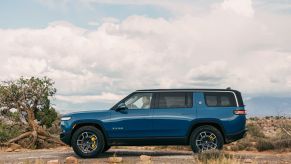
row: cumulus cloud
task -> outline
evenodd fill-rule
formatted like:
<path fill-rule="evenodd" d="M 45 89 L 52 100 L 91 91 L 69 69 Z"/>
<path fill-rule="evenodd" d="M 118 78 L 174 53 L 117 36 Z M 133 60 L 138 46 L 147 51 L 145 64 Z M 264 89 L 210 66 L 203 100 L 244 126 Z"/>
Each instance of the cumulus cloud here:
<path fill-rule="evenodd" d="M 226 0 L 220 5 L 215 6 L 202 15 L 182 15 L 171 19 L 157 18 L 150 18 L 143 16 L 132 16 L 120 21 L 104 20 L 96 30 L 87 30 L 73 25 L 68 22 L 52 22 L 48 27 L 40 29 L 0 29 L 0 58 L 1 62 L 0 69 L 0 80 L 12 79 L 22 76 L 48 76 L 56 81 L 56 86 L 58 90 L 57 101 L 80 103 L 96 101 L 117 101 L 121 95 L 125 95 L 134 90 L 145 88 L 192 88 L 199 87 L 222 88 L 231 87 L 242 91 L 247 94 L 266 95 L 266 94 L 287 95 L 291 93 L 291 35 L 290 31 L 291 27 L 290 16 L 276 14 L 266 11 L 262 12 L 254 11 L 250 1 L 230 1 Z"/>
<path fill-rule="evenodd" d="M 252 1 L 250 0 L 226 0 L 221 4 L 223 5 L 221 5 L 223 9 L 232 11 L 238 14 L 243 15 L 249 17 L 253 16 L 254 15 L 254 11 L 252 7 Z"/>
<path fill-rule="evenodd" d="M 77 104 L 80 103 L 87 103 L 101 101 L 107 101 L 112 102 L 110 101 L 115 101 L 122 98 L 122 96 L 110 93 L 106 93 L 102 92 L 101 95 L 95 95 L 75 96 L 77 95 L 71 96 L 57 95 L 56 97 L 59 101 L 63 101 L 65 102 Z"/>

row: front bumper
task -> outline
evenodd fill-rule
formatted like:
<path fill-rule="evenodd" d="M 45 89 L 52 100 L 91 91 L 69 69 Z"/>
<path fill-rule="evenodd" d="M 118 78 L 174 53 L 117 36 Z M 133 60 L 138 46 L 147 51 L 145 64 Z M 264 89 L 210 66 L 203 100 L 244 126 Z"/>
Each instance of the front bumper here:
<path fill-rule="evenodd" d="M 66 144 L 69 145 L 71 145 L 71 133 L 69 132 L 64 132 L 60 133 L 60 140 Z"/>
<path fill-rule="evenodd" d="M 248 130 L 247 128 L 237 133 L 231 134 L 225 136 L 225 143 L 230 143 L 240 139 L 244 137 L 245 137 L 246 133 Z"/>

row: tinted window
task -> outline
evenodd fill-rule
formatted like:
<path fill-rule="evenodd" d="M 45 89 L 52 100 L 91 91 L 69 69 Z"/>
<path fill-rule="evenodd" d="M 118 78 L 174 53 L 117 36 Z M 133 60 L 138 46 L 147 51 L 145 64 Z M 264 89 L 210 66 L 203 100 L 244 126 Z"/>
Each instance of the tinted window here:
<path fill-rule="evenodd" d="M 206 92 L 204 93 L 205 97 L 205 100 L 207 105 L 209 106 L 213 106 L 228 107 L 232 107 L 236 106 L 236 102 L 235 99 L 234 94 L 229 92 Z"/>
<path fill-rule="evenodd" d="M 193 99 L 192 97 L 193 93 L 187 92 L 163 92 L 159 94 L 159 97 L 157 105 L 158 105 L 158 108 L 190 108 L 192 107 Z"/>
<path fill-rule="evenodd" d="M 128 98 L 125 102 L 126 107 L 129 109 L 149 109 L 150 107 L 151 102 L 152 98 L 152 93 L 138 93 L 136 94 L 135 94 Z"/>

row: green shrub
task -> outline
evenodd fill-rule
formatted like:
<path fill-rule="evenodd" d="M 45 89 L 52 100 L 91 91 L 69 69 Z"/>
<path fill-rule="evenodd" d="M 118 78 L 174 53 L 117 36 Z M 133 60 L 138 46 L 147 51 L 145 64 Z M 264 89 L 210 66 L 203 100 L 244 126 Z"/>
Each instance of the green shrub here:
<path fill-rule="evenodd" d="M 20 130 L 21 128 L 17 125 L 13 126 L 13 128 L 10 128 L 12 127 L 0 121 L 0 143 L 2 143 L 8 141 L 8 140 L 13 138 L 19 135 L 20 134 L 21 134 Z"/>
<path fill-rule="evenodd" d="M 57 119 L 58 115 L 58 114 L 54 108 L 44 108 L 44 109 L 36 111 L 35 114 L 36 119 L 40 122 L 40 125 L 45 126 L 48 128 L 52 127 L 53 122 Z"/>

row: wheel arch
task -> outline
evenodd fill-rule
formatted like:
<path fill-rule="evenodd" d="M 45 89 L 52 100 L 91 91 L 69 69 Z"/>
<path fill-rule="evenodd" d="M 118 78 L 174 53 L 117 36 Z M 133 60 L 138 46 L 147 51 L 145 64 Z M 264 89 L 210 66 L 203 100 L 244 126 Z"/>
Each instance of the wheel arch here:
<path fill-rule="evenodd" d="M 75 122 L 73 125 L 71 133 L 70 142 L 71 144 L 71 140 L 73 135 L 76 130 L 82 127 L 87 126 L 91 126 L 96 128 L 100 130 L 102 133 L 104 137 L 105 143 L 109 142 L 108 141 L 107 138 L 108 136 L 103 126 L 102 127 L 102 123 L 98 121 L 92 121 L 89 120 L 85 121 Z"/>
<path fill-rule="evenodd" d="M 212 126 L 218 129 L 221 133 L 223 137 L 224 143 L 225 141 L 225 136 L 224 132 L 225 132 L 223 127 L 219 120 L 213 119 L 204 119 L 206 120 L 202 119 L 204 120 L 199 120 L 193 121 L 187 133 L 187 144 L 189 144 L 190 140 L 191 133 L 197 128 L 203 126 L 207 125 Z"/>

